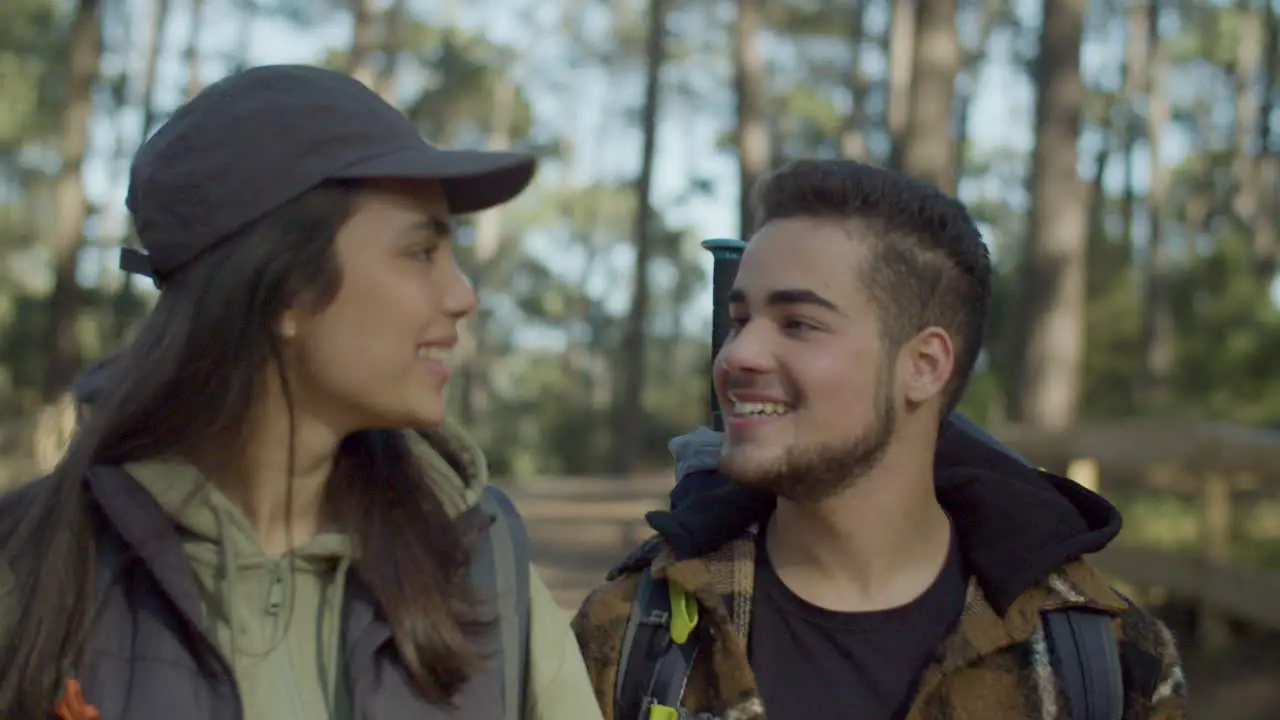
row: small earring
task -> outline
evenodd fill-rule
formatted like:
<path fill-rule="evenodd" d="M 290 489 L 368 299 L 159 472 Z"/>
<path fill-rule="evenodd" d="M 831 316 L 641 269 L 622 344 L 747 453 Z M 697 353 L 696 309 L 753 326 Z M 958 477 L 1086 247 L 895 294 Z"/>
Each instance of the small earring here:
<path fill-rule="evenodd" d="M 281 330 L 281 333 L 284 338 L 291 341 L 296 335 L 296 327 L 294 323 L 290 322 L 285 322 Z"/>

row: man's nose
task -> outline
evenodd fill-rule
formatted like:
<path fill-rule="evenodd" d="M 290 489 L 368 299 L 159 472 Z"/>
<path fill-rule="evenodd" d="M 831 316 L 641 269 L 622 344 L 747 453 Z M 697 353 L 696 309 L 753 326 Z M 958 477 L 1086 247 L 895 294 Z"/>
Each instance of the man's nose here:
<path fill-rule="evenodd" d="M 774 357 L 770 335 L 765 323 L 748 323 L 726 340 L 721 349 L 716 362 L 729 372 L 768 372 L 774 368 Z"/>

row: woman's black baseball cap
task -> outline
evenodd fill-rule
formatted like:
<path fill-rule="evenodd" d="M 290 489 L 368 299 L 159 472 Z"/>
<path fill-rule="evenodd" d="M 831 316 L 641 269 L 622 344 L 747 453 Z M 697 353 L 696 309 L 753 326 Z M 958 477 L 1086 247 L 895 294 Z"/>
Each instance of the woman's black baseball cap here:
<path fill-rule="evenodd" d="M 437 149 L 425 141 L 407 117 L 358 80 L 344 74 L 306 65 L 273 65 L 246 69 L 208 86 L 183 106 L 138 150 L 132 165 L 126 202 L 144 251 L 123 248 L 119 266 L 127 272 L 150 276 L 158 284 L 238 229 L 323 182 L 336 179 L 435 179 L 441 181 L 451 213 L 462 214 L 493 207 L 516 197 L 531 183 L 537 159 L 526 153 Z"/>

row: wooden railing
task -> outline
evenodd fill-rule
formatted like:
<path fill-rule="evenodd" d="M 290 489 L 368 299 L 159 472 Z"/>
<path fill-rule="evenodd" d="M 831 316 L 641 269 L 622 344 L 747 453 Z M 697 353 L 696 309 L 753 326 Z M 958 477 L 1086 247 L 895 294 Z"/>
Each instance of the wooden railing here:
<path fill-rule="evenodd" d="M 1144 543 L 1131 522 L 1119 541 L 1090 559 L 1105 573 L 1147 602 L 1173 598 L 1198 607 L 1198 643 L 1209 648 L 1225 646 L 1230 640 L 1229 622 L 1236 619 L 1256 628 L 1280 631 L 1280 573 L 1254 567 L 1236 557 L 1236 541 L 1241 533 L 1236 517 L 1237 502 L 1280 497 L 1280 434 L 1218 424 L 1184 425 L 1139 421 L 1088 425 L 1063 434 L 1018 427 L 993 428 L 995 435 L 1034 462 L 1072 478 L 1124 506 L 1126 498 L 1147 501 L 1165 494 L 1181 498 L 1198 509 L 1195 548 L 1168 549 Z M 560 508 L 558 512 L 595 515 L 595 521 L 617 524 L 619 558 L 645 536 L 643 509 L 663 506 L 672 478 L 665 473 L 660 477 L 632 482 L 586 477 L 547 479 L 525 483 L 540 496 L 558 494 L 583 505 L 575 510 Z M 608 508 L 591 501 L 597 494 L 609 498 Z"/>
<path fill-rule="evenodd" d="M 1237 502 L 1280 497 L 1280 433 L 1218 423 L 1183 423 L 1131 420 L 1109 423 L 1090 423 L 1060 433 L 1015 426 L 992 428 L 995 435 L 1034 462 L 1065 475 L 1106 496 L 1150 497 L 1166 494 L 1189 500 L 1198 508 L 1196 552 L 1119 543 L 1092 558 L 1101 569 L 1126 584 L 1157 596 L 1163 595 L 1198 604 L 1201 612 L 1197 624 L 1202 642 L 1211 647 L 1226 644 L 1229 619 L 1241 620 L 1256 626 L 1280 631 L 1280 572 L 1264 570 L 1239 561 L 1235 548 L 1238 534 Z M 25 430 L 9 428 L 0 437 L 0 489 L 8 488 L 52 467 L 73 426 L 74 409 L 66 402 L 43 411 Z"/>
<path fill-rule="evenodd" d="M 1280 572 L 1252 568 L 1236 559 L 1235 545 L 1240 533 L 1236 510 L 1240 500 L 1255 501 L 1280 497 L 1280 433 L 1217 423 L 1202 424 L 1133 420 L 1083 425 L 1061 433 L 1014 426 L 995 430 L 1001 440 L 1039 464 L 1062 473 L 1105 495 L 1151 496 L 1166 494 L 1193 501 L 1198 508 L 1197 547 L 1194 553 L 1118 544 L 1092 558 L 1103 571 L 1136 587 L 1197 604 L 1200 609 L 1197 625 L 1201 643 L 1210 648 L 1223 646 L 1229 638 L 1229 619 L 1241 620 L 1262 628 L 1280 630 Z"/>

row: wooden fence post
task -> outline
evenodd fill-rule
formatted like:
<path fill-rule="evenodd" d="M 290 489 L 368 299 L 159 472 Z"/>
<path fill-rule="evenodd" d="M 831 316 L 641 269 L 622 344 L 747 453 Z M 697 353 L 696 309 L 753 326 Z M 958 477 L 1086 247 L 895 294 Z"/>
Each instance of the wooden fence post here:
<path fill-rule="evenodd" d="M 1201 552 L 1204 571 L 1202 575 L 1202 588 L 1210 582 L 1210 566 L 1230 563 L 1232 551 L 1233 514 L 1231 476 L 1223 472 L 1211 472 L 1204 476 L 1201 492 Z M 1221 650 L 1230 644 L 1231 634 L 1229 622 L 1217 609 L 1202 600 L 1197 617 L 1198 638 L 1202 647 L 1211 652 Z"/>
<path fill-rule="evenodd" d="M 1073 480 L 1082 486 L 1096 493 L 1100 491 L 1100 472 L 1098 462 L 1091 458 L 1080 458 L 1069 461 L 1066 473 L 1067 477 Z"/>

